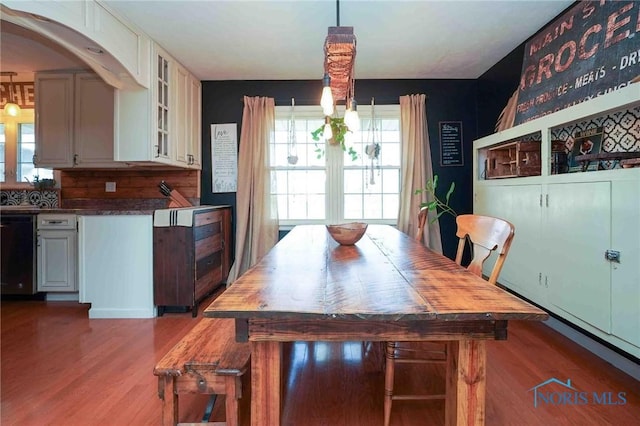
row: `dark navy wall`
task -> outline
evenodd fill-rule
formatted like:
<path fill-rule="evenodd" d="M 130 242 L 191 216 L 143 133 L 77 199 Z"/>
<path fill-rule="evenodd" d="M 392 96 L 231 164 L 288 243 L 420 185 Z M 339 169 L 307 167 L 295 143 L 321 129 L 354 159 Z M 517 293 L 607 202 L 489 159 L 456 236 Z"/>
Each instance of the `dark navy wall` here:
<path fill-rule="evenodd" d="M 452 198 L 451 205 L 459 213 L 472 213 L 472 182 L 471 177 L 472 141 L 478 137 L 477 128 L 478 118 L 476 112 L 477 80 L 357 80 L 355 86 L 356 100 L 361 104 L 369 104 L 372 96 L 376 99 L 376 104 L 399 104 L 399 96 L 411 94 L 427 94 L 427 118 L 434 172 L 439 175 L 442 189 L 445 193 L 451 181 L 456 181 L 456 190 Z M 234 219 L 236 202 L 235 193 L 211 194 L 211 167 L 210 124 L 237 123 L 239 141 L 242 122 L 243 96 L 264 96 L 273 97 L 276 101 L 276 105 L 290 105 L 293 96 L 297 105 L 318 105 L 321 89 L 321 80 L 274 81 L 202 81 L 202 189 L 201 204 L 231 204 L 234 209 Z M 438 128 L 438 121 L 463 121 L 463 143 L 464 167 L 440 167 L 440 150 Z M 441 221 L 444 254 L 454 258 L 457 243 L 455 237 L 455 220 L 446 214 Z"/>
<path fill-rule="evenodd" d="M 524 43 L 517 48 L 481 76 L 478 78 L 478 138 L 483 137 L 494 133 L 497 120 L 501 112 L 505 107 L 509 99 L 517 88 L 519 83 L 524 53 Z"/>

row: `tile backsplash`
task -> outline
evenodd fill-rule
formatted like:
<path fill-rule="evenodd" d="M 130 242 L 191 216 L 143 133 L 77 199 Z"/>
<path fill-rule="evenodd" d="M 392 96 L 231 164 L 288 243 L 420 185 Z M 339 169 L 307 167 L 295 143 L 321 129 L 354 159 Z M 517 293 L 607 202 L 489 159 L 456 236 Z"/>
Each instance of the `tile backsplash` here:
<path fill-rule="evenodd" d="M 26 196 L 29 204 L 43 208 L 55 208 L 59 207 L 59 190 L 0 190 L 0 205 L 20 205 Z"/>

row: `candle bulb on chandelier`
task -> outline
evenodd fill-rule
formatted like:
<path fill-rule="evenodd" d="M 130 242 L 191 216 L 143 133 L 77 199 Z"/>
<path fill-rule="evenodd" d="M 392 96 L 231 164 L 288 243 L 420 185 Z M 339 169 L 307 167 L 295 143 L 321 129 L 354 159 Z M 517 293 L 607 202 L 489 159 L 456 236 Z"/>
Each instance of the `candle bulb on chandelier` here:
<path fill-rule="evenodd" d="M 326 115 L 325 120 L 325 124 L 323 130 L 323 136 L 325 140 L 329 140 L 333 138 L 333 134 L 330 122 L 330 117 Z"/>
<path fill-rule="evenodd" d="M 345 112 L 344 122 L 351 132 L 356 132 L 360 130 L 360 120 L 357 111 L 357 103 L 354 98 L 351 98 L 350 104 L 349 108 Z"/>
<path fill-rule="evenodd" d="M 325 73 L 323 79 L 323 87 L 320 104 L 321 104 L 325 116 L 329 116 L 333 115 L 334 111 L 334 105 L 333 107 L 334 102 L 331 89 L 330 84 L 331 79 L 328 73 Z"/>

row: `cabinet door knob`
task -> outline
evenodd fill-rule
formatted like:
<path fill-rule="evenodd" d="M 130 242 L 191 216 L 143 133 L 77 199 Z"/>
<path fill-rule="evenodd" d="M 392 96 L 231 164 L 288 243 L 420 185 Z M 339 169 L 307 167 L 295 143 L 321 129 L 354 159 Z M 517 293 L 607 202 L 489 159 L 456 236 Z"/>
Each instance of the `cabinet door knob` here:
<path fill-rule="evenodd" d="M 605 259 L 612 262 L 619 263 L 620 263 L 620 251 L 612 250 L 606 250 L 605 253 Z"/>

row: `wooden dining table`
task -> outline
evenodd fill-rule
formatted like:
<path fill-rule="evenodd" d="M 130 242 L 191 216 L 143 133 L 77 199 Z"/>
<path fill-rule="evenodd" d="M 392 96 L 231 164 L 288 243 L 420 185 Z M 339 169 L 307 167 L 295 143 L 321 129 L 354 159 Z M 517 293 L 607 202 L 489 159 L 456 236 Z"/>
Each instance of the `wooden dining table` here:
<path fill-rule="evenodd" d="M 549 317 L 545 312 L 471 273 L 451 260 L 425 247 L 390 225 L 370 225 L 362 239 L 352 246 L 341 246 L 333 240 L 323 225 L 302 225 L 294 228 L 266 255 L 213 301 L 204 312 L 205 317 L 235 317 L 236 340 L 251 342 L 251 425 L 271 426 L 281 425 L 283 342 L 304 341 L 449 341 L 445 409 L 445 424 L 450 425 L 483 425 L 485 420 L 486 361 L 486 340 L 506 340 L 508 320 L 542 321 Z"/>

